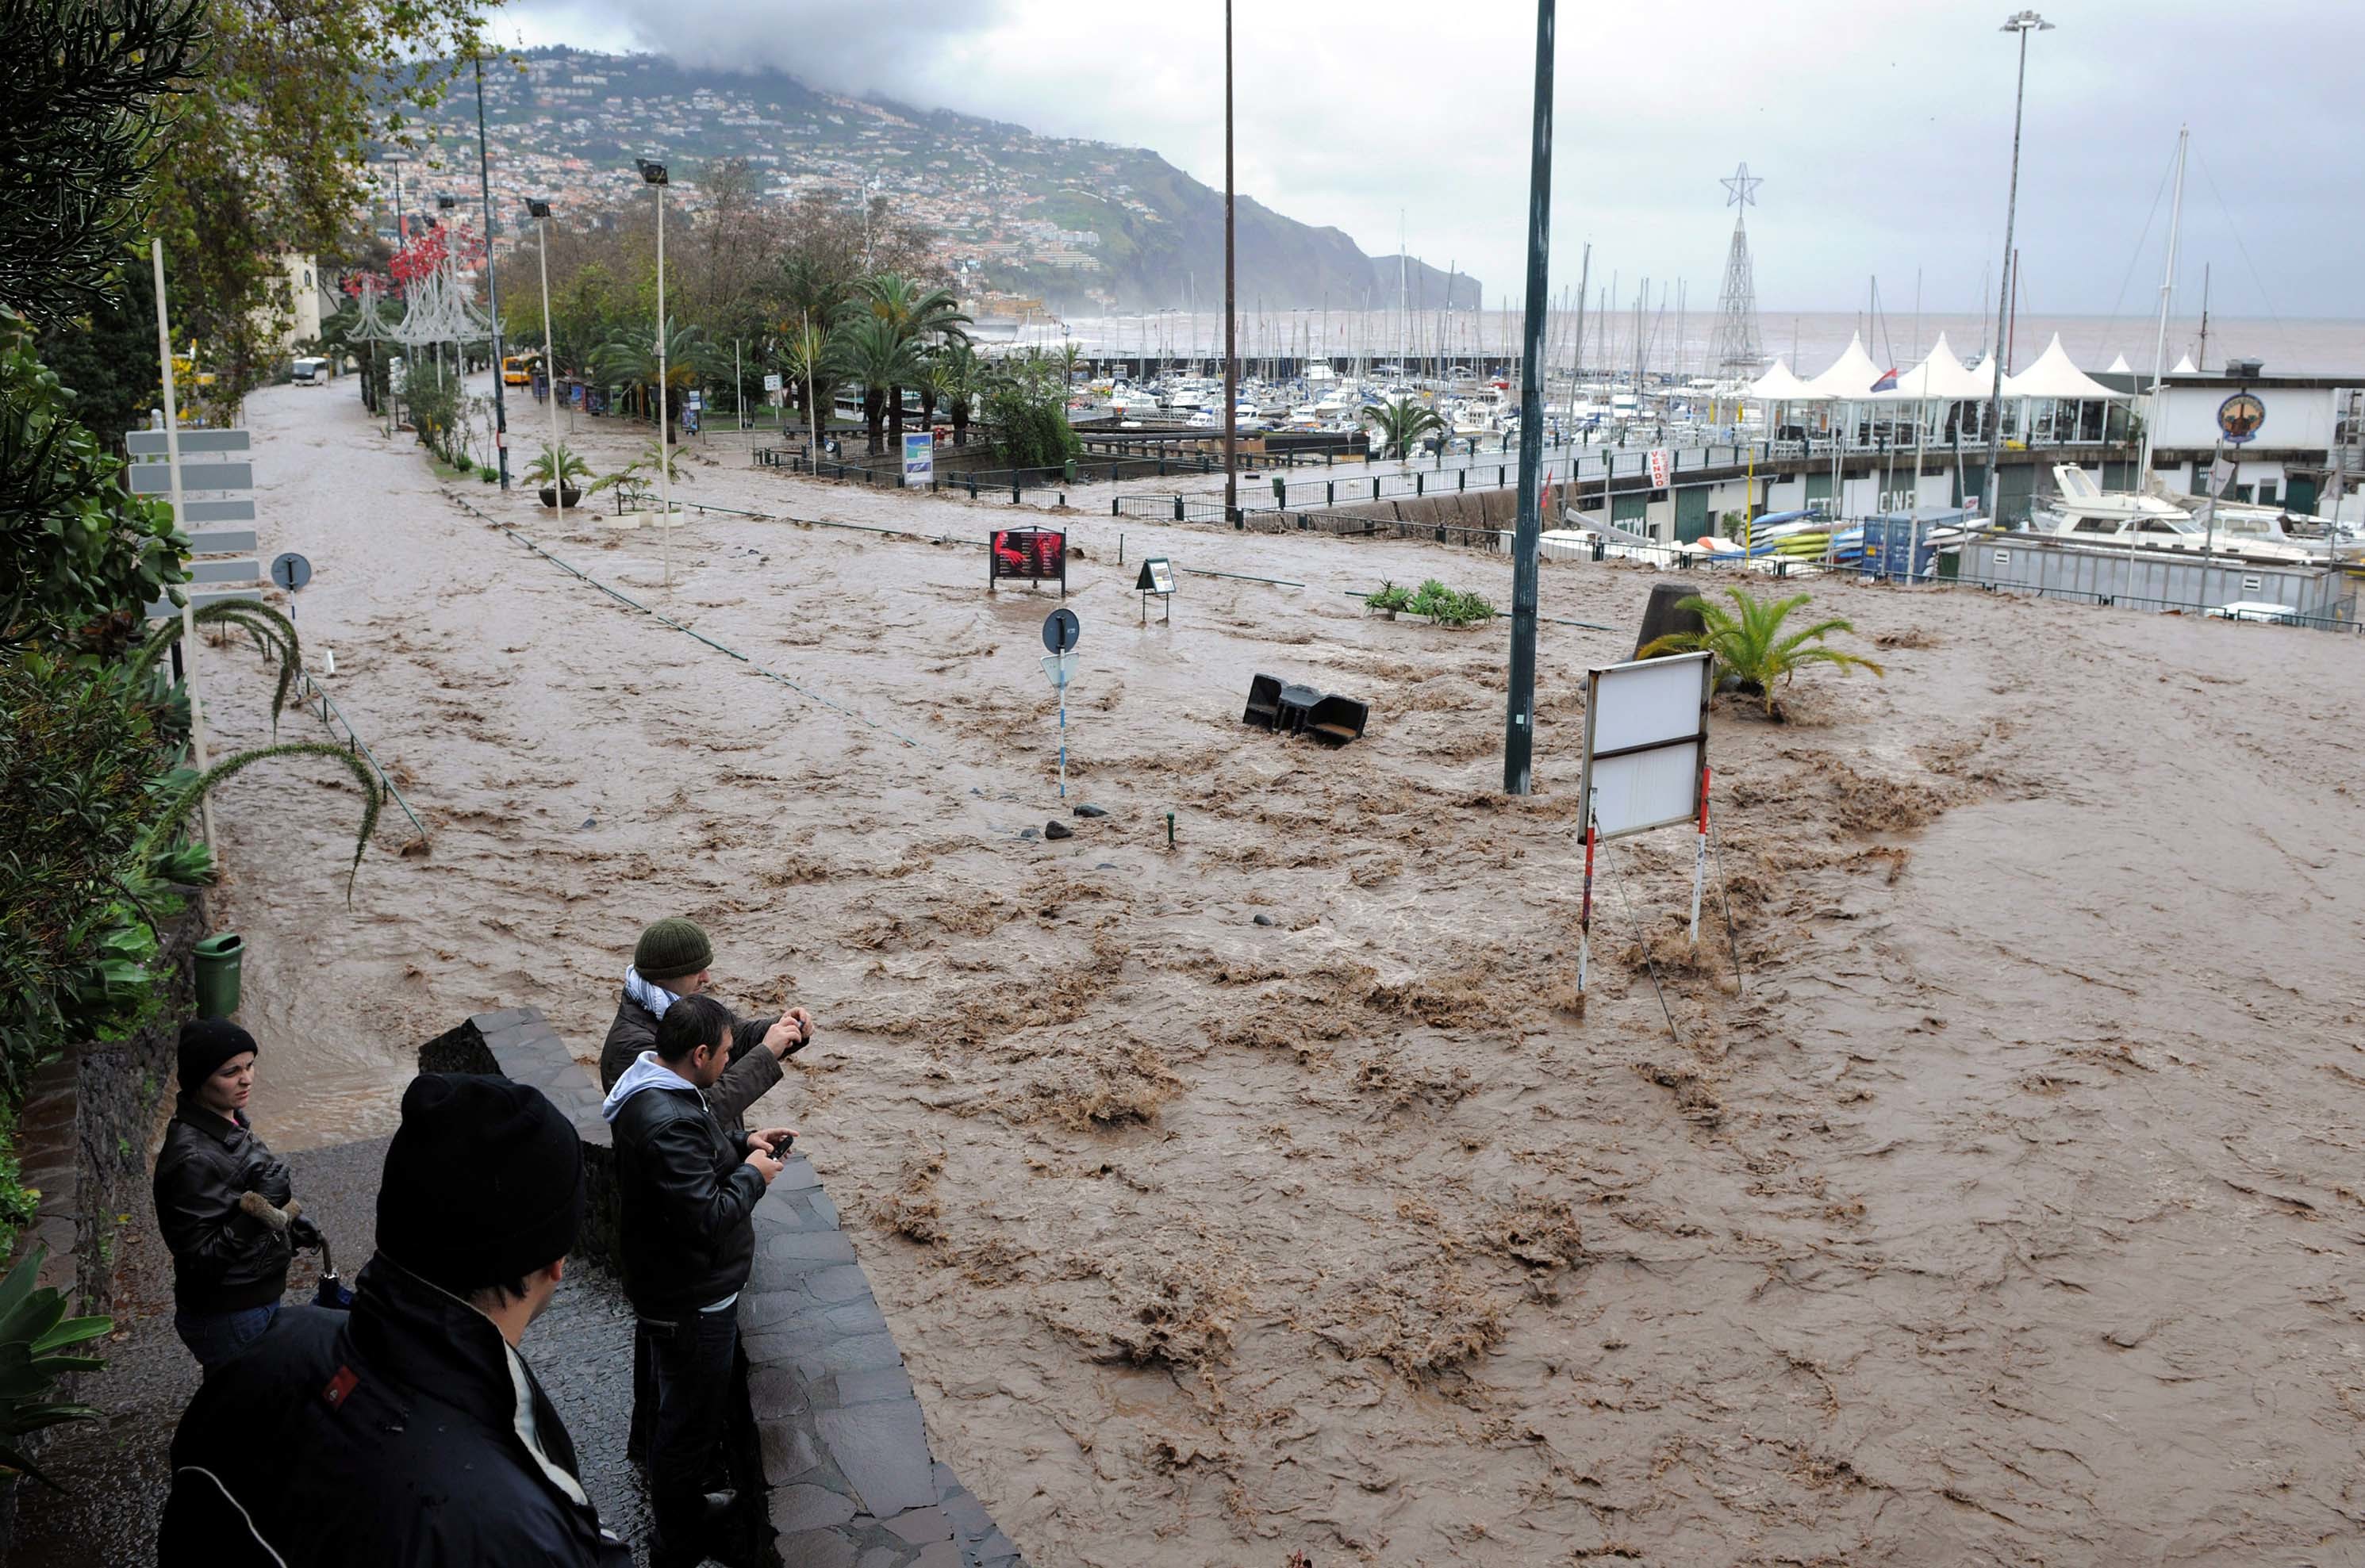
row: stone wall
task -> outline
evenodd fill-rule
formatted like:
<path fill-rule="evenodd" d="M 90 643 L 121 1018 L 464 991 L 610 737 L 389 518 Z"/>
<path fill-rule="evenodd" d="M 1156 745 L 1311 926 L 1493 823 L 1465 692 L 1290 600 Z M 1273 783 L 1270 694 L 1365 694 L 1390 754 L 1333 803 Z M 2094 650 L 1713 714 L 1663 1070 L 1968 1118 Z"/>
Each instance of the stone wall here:
<path fill-rule="evenodd" d="M 147 1154 L 160 1106 L 174 1096 L 178 1029 L 193 1004 L 194 945 L 207 930 L 201 901 L 191 893 L 184 914 L 166 927 L 157 966 L 168 976 L 160 1008 L 151 1021 L 120 1041 L 79 1043 L 35 1071 L 18 1113 L 16 1139 L 21 1183 L 41 1194 L 35 1220 L 19 1237 L 11 1261 L 37 1244 L 47 1250 L 37 1282 L 63 1292 L 74 1315 L 108 1315 L 115 1305 L 116 1215 L 143 1212 L 151 1204 Z M 0 1483 L 0 1562 L 6 1562 L 14 1541 L 16 1486 Z M 85 1396 L 85 1381 L 106 1373 L 73 1375 L 62 1381 L 58 1397 L 69 1400 Z M 27 1440 L 28 1456 L 37 1461 L 53 1428 Z"/>
<path fill-rule="evenodd" d="M 909 1376 L 834 1205 L 804 1157 L 793 1153 L 754 1213 L 756 1260 L 737 1305 L 745 1378 L 728 1423 L 744 1533 L 737 1568 L 1024 1568 L 1018 1551 L 947 1467 L 934 1462 Z M 595 1081 L 534 1008 L 478 1014 L 420 1048 L 421 1070 L 497 1073 L 540 1087 L 574 1123 L 583 1142 L 591 1196 L 581 1252 L 613 1267 L 618 1229 L 611 1143 Z M 620 1346 L 583 1352 L 629 1354 Z"/>

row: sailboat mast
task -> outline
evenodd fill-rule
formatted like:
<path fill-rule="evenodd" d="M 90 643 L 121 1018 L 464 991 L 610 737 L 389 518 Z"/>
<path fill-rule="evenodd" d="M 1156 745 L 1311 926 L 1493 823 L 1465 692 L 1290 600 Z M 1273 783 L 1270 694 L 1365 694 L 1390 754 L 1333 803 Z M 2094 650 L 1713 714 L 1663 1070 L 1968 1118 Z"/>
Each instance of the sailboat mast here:
<path fill-rule="evenodd" d="M 2190 128 L 2180 127 L 2176 171 L 2165 267 L 2156 333 L 2154 378 L 2135 482 L 2136 494 L 2147 493 L 2157 428 L 2164 404 L 2163 388 L 2168 323 L 2174 284 L 2177 252 L 2180 235 L 2180 215 Z M 2130 551 L 2134 546 L 2135 534 L 2131 527 L 2129 534 Z"/>

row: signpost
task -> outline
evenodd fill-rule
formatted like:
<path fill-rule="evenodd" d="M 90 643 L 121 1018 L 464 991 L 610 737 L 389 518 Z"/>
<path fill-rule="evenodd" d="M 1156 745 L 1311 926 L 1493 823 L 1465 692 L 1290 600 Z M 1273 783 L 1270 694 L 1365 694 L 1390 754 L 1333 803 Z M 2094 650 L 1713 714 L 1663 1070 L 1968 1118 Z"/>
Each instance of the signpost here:
<path fill-rule="evenodd" d="M 902 469 L 903 487 L 927 489 L 932 487 L 934 476 L 934 436 L 931 430 L 905 431 L 902 437 Z"/>
<path fill-rule="evenodd" d="M 1588 972 L 1592 867 L 1599 841 L 1697 821 L 1701 839 L 1696 860 L 1691 936 L 1697 942 L 1698 904 L 1706 858 L 1709 704 L 1713 689 L 1712 656 L 1705 652 L 1619 664 L 1588 671 L 1586 730 L 1580 774 L 1580 798 L 1586 801 L 1586 890 L 1581 910 L 1578 990 L 1584 993 Z"/>
<path fill-rule="evenodd" d="M 1672 454 L 1670 448 L 1653 448 L 1647 455 L 1651 487 L 1654 489 L 1664 489 L 1670 487 Z"/>
<path fill-rule="evenodd" d="M 1175 589 L 1173 572 L 1167 557 L 1147 557 L 1143 561 L 1136 586 L 1141 596 L 1141 623 L 1146 625 L 1146 609 L 1147 598 L 1156 594 L 1164 601 L 1164 618 L 1161 623 L 1171 623 L 1171 601 Z"/>
<path fill-rule="evenodd" d="M 312 573 L 308 558 L 298 553 L 286 552 L 275 558 L 270 568 L 270 580 L 289 593 L 289 618 L 292 625 L 296 616 L 296 596 L 310 580 Z"/>
<path fill-rule="evenodd" d="M 185 533 L 178 415 L 162 239 L 151 240 L 164 416 L 164 438 L 169 496 L 174 531 Z M 179 611 L 183 633 L 175 652 L 184 667 L 191 715 L 191 754 L 200 775 L 207 769 L 207 734 L 201 686 L 198 678 L 198 653 L 191 596 L 185 591 Z M 199 810 L 203 836 L 209 847 L 218 844 L 209 793 L 200 800 Z"/>
<path fill-rule="evenodd" d="M 1059 698 L 1059 794 L 1064 801 L 1067 752 L 1065 738 L 1066 691 L 1073 678 L 1076 666 L 1075 648 L 1080 638 L 1080 621 L 1073 611 L 1064 606 L 1052 611 L 1042 625 L 1042 641 L 1050 654 L 1040 662 Z"/>
<path fill-rule="evenodd" d="M 1065 598 L 1066 544 L 1064 532 L 1027 527 L 992 532 L 988 554 L 990 592 L 997 581 L 1006 579 L 1035 581 L 1057 580 Z"/>

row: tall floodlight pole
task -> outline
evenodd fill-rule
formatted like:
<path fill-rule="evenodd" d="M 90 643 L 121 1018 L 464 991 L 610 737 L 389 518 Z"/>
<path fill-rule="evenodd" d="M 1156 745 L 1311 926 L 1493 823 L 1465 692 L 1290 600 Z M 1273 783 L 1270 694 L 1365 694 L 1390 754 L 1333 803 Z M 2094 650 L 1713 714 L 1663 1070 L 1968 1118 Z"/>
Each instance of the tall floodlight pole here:
<path fill-rule="evenodd" d="M 551 459 L 554 489 L 562 527 L 564 523 L 566 477 L 560 441 L 555 351 L 547 282 L 547 256 L 551 204 L 545 199 L 528 199 L 527 206 L 529 216 L 540 223 L 539 262 L 545 334 L 545 376 L 548 386 L 548 401 L 551 427 Z"/>
<path fill-rule="evenodd" d="M 494 223 L 489 194 L 489 177 L 481 54 L 474 55 L 479 131 L 480 161 L 480 188 L 485 222 L 488 309 L 492 330 L 492 356 L 496 372 L 493 386 L 496 412 L 496 448 L 500 488 L 505 492 L 510 487 L 504 388 L 505 382 L 494 251 Z"/>
<path fill-rule="evenodd" d="M 655 189 L 656 199 L 656 353 L 659 370 L 660 484 L 661 514 L 659 521 L 665 585 L 670 587 L 670 534 L 673 522 L 670 505 L 670 401 L 665 301 L 664 196 L 668 181 L 666 165 L 644 160 L 635 160 L 644 181 Z"/>
<path fill-rule="evenodd" d="M 1988 412 L 1988 448 L 1984 513 L 1988 522 L 2000 521 L 2001 398 L 2006 321 L 2012 287 L 2013 228 L 2016 216 L 2017 178 L 2021 147 L 2028 34 L 2037 30 L 2052 30 L 2054 26 L 2032 10 L 2023 10 L 2008 18 L 2000 30 L 2019 34 L 2018 83 L 2016 86 L 2014 125 L 2002 266 L 2002 292 L 1998 309 L 1997 336 L 1991 359 L 1991 393 Z"/>
<path fill-rule="evenodd" d="M 1225 406 L 1223 420 L 1226 521 L 1236 521 L 1238 512 L 1237 447 L 1238 364 L 1236 332 L 1235 184 L 1234 180 L 1232 2 L 1225 0 Z"/>
<path fill-rule="evenodd" d="M 1546 318 L 1553 95 L 1555 0 L 1539 0 L 1538 8 L 1527 270 L 1521 378 L 1519 500 L 1513 549 L 1515 571 L 1505 745 L 1504 789 L 1508 795 L 1530 793 L 1535 703 L 1535 666 L 1539 610 L 1540 482 L 1544 434 L 1541 373 Z"/>

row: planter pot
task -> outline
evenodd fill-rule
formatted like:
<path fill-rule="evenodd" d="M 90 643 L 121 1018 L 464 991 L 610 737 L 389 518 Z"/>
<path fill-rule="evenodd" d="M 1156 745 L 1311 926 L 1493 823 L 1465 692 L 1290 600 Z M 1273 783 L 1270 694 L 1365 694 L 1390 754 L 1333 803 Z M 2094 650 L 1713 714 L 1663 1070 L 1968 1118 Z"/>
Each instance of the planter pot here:
<path fill-rule="evenodd" d="M 551 487 L 543 487 L 538 493 L 544 507 L 555 509 L 560 503 L 563 492 Z M 570 486 L 564 488 L 563 495 L 564 504 L 570 510 L 579 506 L 582 493 L 578 488 Z"/>

